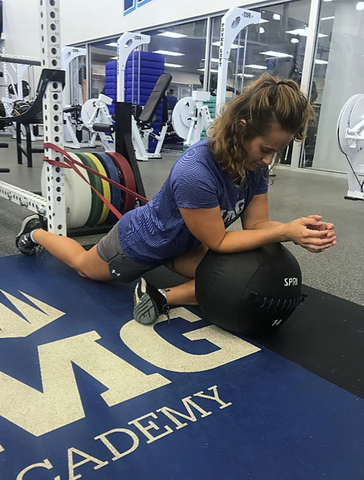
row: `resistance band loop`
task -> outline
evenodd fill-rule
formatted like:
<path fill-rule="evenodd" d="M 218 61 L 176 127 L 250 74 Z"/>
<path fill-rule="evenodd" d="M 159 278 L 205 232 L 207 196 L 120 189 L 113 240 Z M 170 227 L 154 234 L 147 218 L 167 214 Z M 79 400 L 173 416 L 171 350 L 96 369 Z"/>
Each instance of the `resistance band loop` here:
<path fill-rule="evenodd" d="M 145 203 L 149 201 L 144 197 L 131 190 L 117 182 L 105 176 L 84 164 L 72 158 L 65 150 L 54 144 L 50 143 L 44 143 L 44 149 L 49 148 L 64 156 L 64 162 L 59 161 L 50 159 L 48 157 L 44 156 L 43 160 L 54 166 L 62 168 L 66 168 L 73 169 L 94 191 L 99 197 L 108 207 L 115 215 L 119 220 L 123 215 L 91 184 L 83 174 L 79 170 L 77 166 L 81 167 L 113 185 L 122 190 L 132 195 Z"/>

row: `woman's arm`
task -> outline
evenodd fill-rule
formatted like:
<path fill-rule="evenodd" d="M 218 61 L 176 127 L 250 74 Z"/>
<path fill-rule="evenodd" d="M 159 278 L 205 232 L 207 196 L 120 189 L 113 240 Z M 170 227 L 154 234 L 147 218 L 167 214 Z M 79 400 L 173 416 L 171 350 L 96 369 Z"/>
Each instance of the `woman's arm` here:
<path fill-rule="evenodd" d="M 292 241 L 313 252 L 320 252 L 335 244 L 336 239 L 332 224 L 321 222 L 321 217 L 314 215 L 298 219 L 288 223 L 271 222 L 269 218 L 267 194 L 254 196 L 242 216 L 242 223 L 245 230 L 226 231 L 221 215 L 220 208 L 216 207 L 211 209 L 180 209 L 181 214 L 188 228 L 194 236 L 209 248 L 219 253 L 229 253 L 250 250 L 272 243 Z"/>

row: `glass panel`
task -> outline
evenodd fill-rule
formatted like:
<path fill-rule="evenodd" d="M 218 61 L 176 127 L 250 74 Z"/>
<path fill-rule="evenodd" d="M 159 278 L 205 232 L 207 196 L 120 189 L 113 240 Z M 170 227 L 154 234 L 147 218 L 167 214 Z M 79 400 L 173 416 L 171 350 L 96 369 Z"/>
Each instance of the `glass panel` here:
<path fill-rule="evenodd" d="M 207 89 L 212 95 L 216 95 L 217 81 L 218 66 L 219 58 L 219 50 L 221 30 L 221 24 L 222 16 L 211 18 L 211 28 L 210 51 L 209 76 L 207 84 Z M 205 73 L 205 65 L 201 69 L 201 80 L 203 81 Z"/>
<path fill-rule="evenodd" d="M 316 123 L 314 135 L 310 145 L 311 149 L 309 159 L 305 166 L 332 171 L 345 172 L 347 164 L 346 159 L 339 149 L 337 139 L 337 123 L 340 112 L 347 100 L 354 94 L 363 93 L 364 64 L 363 60 L 364 54 L 364 3 L 353 0 L 337 0 L 332 2 L 324 1 L 321 9 L 317 52 L 313 77 L 317 90 L 317 98 L 315 102 L 316 114 Z"/>
<path fill-rule="evenodd" d="M 83 105 L 87 99 L 87 76 L 86 53 L 87 51 L 85 45 L 84 45 L 77 48 L 78 54 L 74 52 L 76 49 L 70 47 L 69 56 L 65 59 L 65 63 L 61 66 L 66 72 L 66 84 L 63 93 L 64 106 L 71 106 Z M 71 54 L 74 53 L 74 56 Z"/>
<path fill-rule="evenodd" d="M 105 69 L 106 63 L 117 60 L 117 41 L 119 37 L 114 38 L 94 43 L 90 45 L 89 61 L 91 66 L 91 72 L 90 93 L 89 98 L 97 98 L 100 93 L 104 93 L 105 85 Z"/>
<path fill-rule="evenodd" d="M 226 99 L 227 101 L 242 91 L 242 67 L 244 58 L 245 36 L 245 29 L 243 29 L 234 41 L 230 53 L 228 64 L 226 84 Z M 209 71 L 209 90 L 212 95 L 216 95 L 218 66 L 219 58 L 219 51 L 221 31 L 221 26 L 222 16 L 212 18 L 212 31 L 210 51 L 211 51 Z"/>
<path fill-rule="evenodd" d="M 261 12 L 261 21 L 259 25 L 249 27 L 246 65 L 244 76 L 253 80 L 265 72 L 285 78 L 293 78 L 299 85 L 301 81 L 307 34 L 307 30 L 310 8 L 310 0 L 299 0 L 256 9 Z M 291 160 L 293 141 L 283 153 L 280 159 L 280 163 L 289 165 Z"/>
<path fill-rule="evenodd" d="M 165 72 L 170 73 L 173 77 L 170 87 L 174 95 L 178 100 L 184 97 L 192 95 L 192 91 L 202 87 L 200 75 L 203 72 L 204 64 L 206 41 L 206 30 L 207 20 L 200 20 L 176 26 L 167 27 L 149 31 L 142 32 L 152 37 L 147 51 L 161 53 L 165 56 Z"/>
<path fill-rule="evenodd" d="M 229 59 L 226 96 L 227 100 L 243 90 L 244 86 L 251 81 L 258 78 L 264 71 L 284 78 L 291 77 L 300 84 L 306 45 L 307 27 L 310 8 L 310 0 L 299 0 L 287 3 L 287 2 L 268 7 L 252 9 L 261 12 L 261 23 L 250 25 L 234 40 Z M 211 93 L 215 94 L 217 77 L 217 61 L 219 52 L 221 17 L 212 18 L 211 58 L 210 65 L 209 88 Z M 291 144 L 282 155 L 281 163 L 290 164 L 292 151 Z M 244 44 L 247 38 L 246 50 Z"/>

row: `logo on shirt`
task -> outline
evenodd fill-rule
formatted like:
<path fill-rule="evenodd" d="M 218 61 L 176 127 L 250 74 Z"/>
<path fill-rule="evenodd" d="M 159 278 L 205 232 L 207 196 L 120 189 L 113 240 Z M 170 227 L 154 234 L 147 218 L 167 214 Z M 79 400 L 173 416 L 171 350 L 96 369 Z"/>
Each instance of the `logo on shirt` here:
<path fill-rule="evenodd" d="M 234 221 L 240 216 L 244 209 L 245 203 L 245 199 L 240 199 L 235 205 L 235 206 L 234 210 L 221 210 L 222 220 L 223 218 L 224 223 L 226 226 L 230 224 Z"/>

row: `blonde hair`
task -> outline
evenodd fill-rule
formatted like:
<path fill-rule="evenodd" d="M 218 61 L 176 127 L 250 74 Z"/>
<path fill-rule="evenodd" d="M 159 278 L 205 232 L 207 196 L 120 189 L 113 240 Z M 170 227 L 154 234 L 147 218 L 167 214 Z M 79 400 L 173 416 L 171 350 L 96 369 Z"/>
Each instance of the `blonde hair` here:
<path fill-rule="evenodd" d="M 290 79 L 282 79 L 265 73 L 261 77 L 246 87 L 242 94 L 236 97 L 230 102 L 225 105 L 222 111 L 217 117 L 209 130 L 209 147 L 219 163 L 238 184 L 246 178 L 245 163 L 247 155 L 244 145 L 245 141 L 268 135 L 277 124 L 285 131 L 293 135 L 294 140 L 300 141 L 304 139 L 309 125 L 313 118 L 313 110 L 306 97 L 301 91 L 297 83 Z"/>

